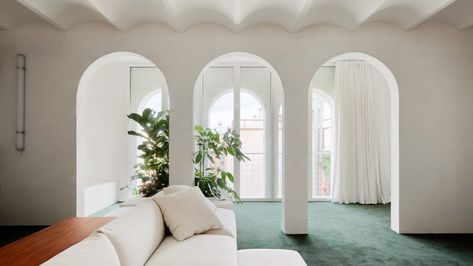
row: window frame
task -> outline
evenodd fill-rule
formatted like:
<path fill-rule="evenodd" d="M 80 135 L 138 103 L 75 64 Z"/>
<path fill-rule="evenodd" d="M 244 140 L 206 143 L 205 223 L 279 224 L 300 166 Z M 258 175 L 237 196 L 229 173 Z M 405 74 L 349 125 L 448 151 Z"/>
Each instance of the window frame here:
<path fill-rule="evenodd" d="M 277 144 L 278 134 L 274 132 L 274 123 L 279 123 L 277 115 L 275 122 L 272 115 L 272 95 L 273 86 L 272 82 L 273 74 L 270 68 L 261 64 L 245 63 L 237 63 L 233 64 L 223 63 L 216 63 L 208 66 L 208 68 L 232 68 L 234 73 L 233 78 L 233 82 L 234 86 L 233 90 L 228 90 L 223 91 L 212 99 L 206 114 L 203 114 L 204 111 L 202 107 L 198 110 L 201 114 L 198 116 L 206 117 L 207 126 L 209 122 L 210 111 L 214 102 L 227 93 L 233 91 L 234 95 L 234 101 L 233 105 L 234 111 L 234 121 L 240 121 L 240 93 L 245 92 L 256 98 L 256 100 L 260 103 L 264 110 L 264 134 L 265 140 L 264 148 L 265 152 L 264 156 L 265 190 L 265 196 L 260 198 L 242 198 L 242 201 L 279 201 L 282 199 L 277 197 L 278 186 L 277 177 L 278 150 L 273 148 Z M 264 103 L 251 89 L 242 89 L 240 85 L 241 68 L 260 68 L 269 70 L 270 104 L 266 107 Z M 240 194 L 240 166 L 236 167 L 234 166 L 240 163 L 235 159 L 233 160 L 235 181 L 234 186 L 235 191 Z M 234 124 L 234 129 L 240 134 L 240 122 Z M 202 74 L 202 96 L 205 87 L 204 80 L 205 71 Z M 201 98 L 201 105 L 203 101 Z"/>
<path fill-rule="evenodd" d="M 335 101 L 332 96 L 323 90 L 313 87 L 310 88 L 309 106 L 309 143 L 308 160 L 309 164 L 308 171 L 308 201 L 331 201 L 333 193 L 333 179 L 334 159 L 336 155 L 335 145 L 336 131 L 336 122 Z M 313 158 L 313 137 L 314 139 L 313 132 L 314 123 L 313 113 L 313 102 L 316 98 L 318 93 L 329 105 L 331 110 L 331 127 L 332 131 L 331 146 L 332 147 L 331 154 L 331 160 L 330 183 L 330 196 L 314 196 L 314 178 L 315 178 L 313 169 L 314 165 L 312 164 Z"/>

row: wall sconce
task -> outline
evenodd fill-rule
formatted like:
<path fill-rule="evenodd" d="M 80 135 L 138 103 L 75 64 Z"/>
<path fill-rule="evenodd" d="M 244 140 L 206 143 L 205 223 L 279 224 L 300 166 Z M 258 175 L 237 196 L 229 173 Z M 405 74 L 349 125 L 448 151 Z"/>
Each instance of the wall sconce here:
<path fill-rule="evenodd" d="M 25 69 L 26 71 L 25 64 L 25 56 L 21 54 L 17 54 L 17 116 L 16 139 L 16 150 L 24 150 L 25 146 Z"/>

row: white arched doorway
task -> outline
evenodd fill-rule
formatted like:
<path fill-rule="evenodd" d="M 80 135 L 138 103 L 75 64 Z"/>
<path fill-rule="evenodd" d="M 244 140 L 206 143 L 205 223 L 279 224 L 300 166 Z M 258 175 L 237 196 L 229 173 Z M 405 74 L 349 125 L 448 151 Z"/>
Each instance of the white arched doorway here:
<path fill-rule="evenodd" d="M 154 63 L 140 55 L 129 52 L 115 52 L 101 57 L 92 63 L 85 71 L 80 80 L 77 93 L 76 110 L 77 161 L 76 168 L 76 216 L 87 216 L 119 201 L 128 199 L 133 193 L 133 184 L 130 179 L 133 172 L 133 165 L 136 160 L 136 139 L 128 136 L 127 131 L 135 125 L 125 116 L 131 112 L 136 112 L 145 106 L 161 109 L 168 107 L 167 87 L 163 75 Z"/>
<path fill-rule="evenodd" d="M 283 91 L 281 82 L 277 73 L 271 65 L 259 57 L 251 54 L 235 52 L 223 55 L 210 62 L 201 72 L 196 82 L 194 93 L 194 124 L 212 128 L 221 131 L 231 128 L 239 133 L 243 144 L 242 151 L 249 157 L 250 161 L 240 163 L 230 158 L 225 159 L 224 167 L 234 173 L 236 179 L 234 188 L 240 195 L 243 200 L 276 200 L 280 184 L 277 177 L 283 177 L 280 173 L 282 162 L 282 147 L 277 145 L 282 133 L 278 128 L 280 116 L 279 111 L 283 103 Z"/>
<path fill-rule="evenodd" d="M 336 131 L 340 125 L 338 108 L 343 104 L 335 89 L 337 82 L 335 73 L 337 62 L 363 62 L 374 68 L 382 77 L 387 96 L 383 99 L 387 101 L 386 116 L 387 121 L 382 119 L 386 124 L 386 135 L 388 139 L 386 145 L 390 157 L 386 160 L 389 165 L 387 172 L 389 176 L 389 196 L 391 204 L 391 228 L 395 231 L 399 232 L 399 95 L 397 82 L 394 76 L 387 66 L 377 59 L 369 55 L 362 53 L 345 53 L 329 60 L 321 66 L 312 79 L 309 92 L 310 96 L 319 95 L 320 97 L 312 97 L 313 100 L 318 99 L 320 104 L 325 102 L 329 105 L 333 98 L 335 108 L 329 111 L 332 115 L 331 138 L 340 138 Z M 320 149 L 314 152 L 314 141 L 320 138 L 314 136 L 316 131 L 311 130 L 310 134 L 311 138 L 311 153 L 310 176 L 309 183 L 313 184 L 319 181 L 317 174 L 321 171 L 313 171 L 313 167 L 319 167 L 318 160 L 313 158 Z M 333 170 L 337 171 L 338 167 L 334 161 L 339 161 L 340 151 L 336 146 L 336 141 L 332 140 L 330 146 L 336 151 L 331 151 L 331 163 L 330 180 L 333 181 Z M 338 184 L 330 184 L 330 193 L 322 197 L 326 200 L 330 200 L 332 196 L 332 188 Z M 322 127 L 320 125 L 314 125 L 314 123 L 321 123 L 321 119 L 311 119 L 312 128 Z M 311 199 L 316 200 L 321 191 L 312 191 L 308 194 L 313 195 Z M 310 187 L 317 190 L 317 185 Z M 312 107 L 318 104 L 313 102 Z M 313 109 L 312 114 L 316 113 Z"/>

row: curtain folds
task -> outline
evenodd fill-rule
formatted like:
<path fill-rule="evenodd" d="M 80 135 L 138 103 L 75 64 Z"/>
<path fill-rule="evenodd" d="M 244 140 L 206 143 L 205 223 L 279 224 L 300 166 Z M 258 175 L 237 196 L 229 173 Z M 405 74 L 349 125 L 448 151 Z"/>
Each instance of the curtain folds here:
<path fill-rule="evenodd" d="M 390 98 L 388 85 L 385 79 L 373 65 L 363 61 L 337 61 L 335 72 L 335 100 L 336 124 L 335 155 L 333 174 L 333 190 L 332 201 L 339 203 L 358 203 L 367 204 L 386 203 L 390 202 Z"/>

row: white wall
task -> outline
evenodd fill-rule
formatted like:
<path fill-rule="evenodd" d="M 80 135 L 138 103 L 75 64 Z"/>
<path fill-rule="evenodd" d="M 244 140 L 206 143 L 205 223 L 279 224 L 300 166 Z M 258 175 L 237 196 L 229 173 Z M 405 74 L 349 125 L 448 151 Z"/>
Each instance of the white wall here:
<path fill-rule="evenodd" d="M 42 25 L 28 25 L 12 31 L 0 32 L 0 135 L 0 224 L 47 224 L 75 214 L 75 100 L 78 83 L 83 71 L 98 57 L 111 52 L 124 50 L 139 53 L 156 63 L 166 77 L 171 99 L 171 183 L 192 184 L 192 99 L 195 80 L 204 66 L 215 57 L 228 52 L 240 51 L 253 53 L 265 59 L 278 71 L 283 84 L 285 96 L 285 144 L 286 202 L 299 208 L 285 209 L 285 217 L 294 217 L 284 225 L 293 232 L 306 232 L 307 216 L 305 201 L 307 185 L 308 103 L 307 98 L 310 81 L 320 65 L 338 54 L 355 51 L 369 54 L 381 60 L 391 69 L 398 81 L 400 97 L 400 185 L 399 226 L 401 232 L 473 232 L 473 166 L 471 162 L 473 158 L 473 74 L 473 30 L 460 32 L 445 25 L 427 23 L 408 32 L 387 24 L 370 24 L 351 32 L 330 26 L 322 26 L 307 28 L 297 33 L 289 33 L 280 28 L 268 26 L 254 26 L 237 33 L 212 25 L 196 26 L 183 33 L 177 33 L 165 27 L 154 24 L 139 25 L 128 32 L 120 32 L 102 24 L 82 24 L 66 32 L 61 32 Z M 27 55 L 26 98 L 26 150 L 20 153 L 13 150 L 15 135 L 15 54 L 20 52 Z"/>

